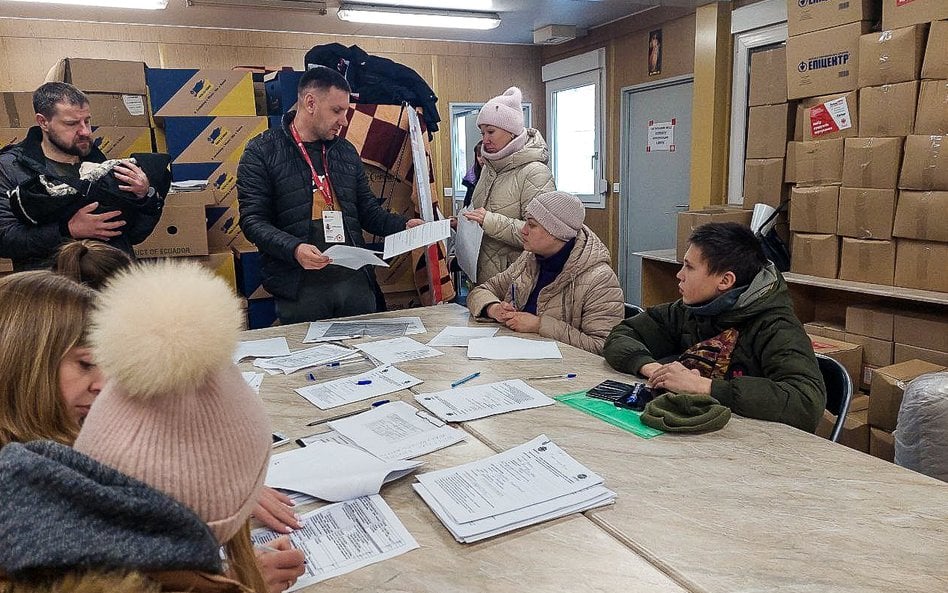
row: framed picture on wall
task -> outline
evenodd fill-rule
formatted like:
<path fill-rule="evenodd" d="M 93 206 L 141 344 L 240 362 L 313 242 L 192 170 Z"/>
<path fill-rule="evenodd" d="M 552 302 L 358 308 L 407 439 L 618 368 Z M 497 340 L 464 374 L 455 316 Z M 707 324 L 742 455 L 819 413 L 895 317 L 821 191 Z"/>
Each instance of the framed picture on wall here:
<path fill-rule="evenodd" d="M 662 66 L 662 29 L 650 31 L 648 41 L 648 46 L 647 63 L 649 76 L 660 74 Z"/>

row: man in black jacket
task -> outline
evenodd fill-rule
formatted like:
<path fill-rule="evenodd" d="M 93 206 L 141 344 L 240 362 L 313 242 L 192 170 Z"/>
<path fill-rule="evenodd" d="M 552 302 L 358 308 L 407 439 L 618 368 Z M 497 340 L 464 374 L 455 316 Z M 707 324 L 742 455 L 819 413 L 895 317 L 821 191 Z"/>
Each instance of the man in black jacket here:
<path fill-rule="evenodd" d="M 372 267 L 354 270 L 334 265 L 322 252 L 334 243 L 364 247 L 363 228 L 382 237 L 424 223 L 418 219 L 408 219 L 384 210 L 370 188 L 363 164 L 354 145 L 337 135 L 347 123 L 350 87 L 339 73 L 324 67 L 316 67 L 307 71 L 299 81 L 297 110 L 285 114 L 281 127 L 268 130 L 249 142 L 238 167 L 237 184 L 241 227 L 245 235 L 262 253 L 263 286 L 275 296 L 277 313 L 284 324 L 375 312 L 385 307 Z"/>
<path fill-rule="evenodd" d="M 11 207 L 9 193 L 28 183 L 33 184 L 41 174 L 54 183 L 58 180 L 79 181 L 81 163 L 102 163 L 107 157 L 93 145 L 90 123 L 91 116 L 87 97 L 73 85 L 60 82 L 49 82 L 39 87 L 32 96 L 37 125 L 31 128 L 23 141 L 0 152 L 0 257 L 11 258 L 16 271 L 47 267 L 60 245 L 71 239 L 99 239 L 134 256 L 132 246 L 146 239 L 160 218 L 162 198 L 151 185 L 145 172 L 134 163 L 125 160 L 110 171 L 118 182 L 118 189 L 133 195 L 137 201 L 134 219 L 125 220 L 120 210 L 103 211 L 97 202 L 91 202 L 57 220 L 31 224 L 16 217 Z"/>

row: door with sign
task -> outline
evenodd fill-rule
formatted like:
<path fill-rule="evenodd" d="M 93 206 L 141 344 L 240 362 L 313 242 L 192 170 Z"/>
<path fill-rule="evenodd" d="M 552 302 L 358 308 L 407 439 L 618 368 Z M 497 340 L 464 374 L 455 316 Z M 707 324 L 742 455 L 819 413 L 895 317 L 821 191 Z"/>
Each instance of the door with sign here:
<path fill-rule="evenodd" d="M 619 244 L 620 250 L 620 280 L 628 302 L 636 304 L 641 303 L 641 259 L 632 253 L 676 247 L 677 213 L 688 208 L 690 185 L 691 118 L 693 90 L 692 77 L 688 76 L 626 88 L 622 92 L 622 119 Z"/>

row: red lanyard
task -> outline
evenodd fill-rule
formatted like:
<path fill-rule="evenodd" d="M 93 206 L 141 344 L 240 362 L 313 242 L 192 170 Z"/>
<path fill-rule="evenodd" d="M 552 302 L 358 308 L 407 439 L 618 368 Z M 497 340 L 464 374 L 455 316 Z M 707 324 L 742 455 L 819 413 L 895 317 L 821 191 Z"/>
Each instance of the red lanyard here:
<path fill-rule="evenodd" d="M 309 155 L 303 144 L 301 137 L 294 123 L 291 123 L 290 128 L 294 139 L 304 159 L 310 168 L 314 185 L 323 195 L 327 204 L 330 209 L 334 209 L 332 189 L 329 181 L 327 151 L 324 143 L 322 146 L 322 157 L 325 175 L 321 177 L 316 172 Z"/>

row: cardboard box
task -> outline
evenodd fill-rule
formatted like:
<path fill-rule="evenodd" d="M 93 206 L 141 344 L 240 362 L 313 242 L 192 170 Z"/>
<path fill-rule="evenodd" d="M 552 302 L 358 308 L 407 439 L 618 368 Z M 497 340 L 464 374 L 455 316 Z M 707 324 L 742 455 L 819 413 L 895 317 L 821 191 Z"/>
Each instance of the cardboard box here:
<path fill-rule="evenodd" d="M 774 158 L 772 159 L 753 159 L 745 161 L 743 191 L 743 208 L 752 209 L 754 204 L 761 203 L 777 208 L 787 197 L 787 188 L 784 182 L 784 159 Z"/>
<path fill-rule="evenodd" d="M 133 153 L 154 153 L 152 134 L 151 129 L 147 127 L 123 127 L 99 126 L 92 128 L 93 143 L 109 158 L 113 159 L 130 157 Z"/>
<path fill-rule="evenodd" d="M 945 49 L 948 45 L 948 21 L 943 20 L 931 22 L 926 50 L 921 72 L 921 79 L 948 79 L 948 53 Z"/>
<path fill-rule="evenodd" d="M 888 431 L 895 431 L 898 413 L 906 385 L 912 380 L 925 373 L 942 371 L 945 367 L 918 360 L 910 360 L 877 369 L 872 373 L 869 408 L 869 425 Z"/>
<path fill-rule="evenodd" d="M 810 336 L 811 341 L 814 352 L 825 355 L 838 361 L 846 370 L 852 380 L 854 385 L 858 384 L 858 378 L 861 372 L 862 358 L 862 348 L 860 345 L 818 336 Z"/>
<path fill-rule="evenodd" d="M 842 246 L 840 258 L 839 279 L 843 280 L 864 282 L 889 286 L 893 284 L 896 250 L 895 241 L 857 239 L 844 236 L 842 240 Z"/>
<path fill-rule="evenodd" d="M 797 184 L 803 186 L 824 185 L 841 183 L 844 151 L 844 138 L 802 142 L 795 142 L 789 145 L 794 151 L 793 159 L 794 177 Z"/>
<path fill-rule="evenodd" d="M 148 68 L 146 72 L 151 106 L 156 117 L 181 116 L 256 116 L 256 111 L 252 75 L 250 71 L 232 70 L 164 69 Z"/>
<path fill-rule="evenodd" d="M 207 222 L 208 248 L 212 253 L 223 252 L 230 252 L 232 247 L 252 247 L 251 243 L 245 237 L 239 225 L 239 210 L 237 201 L 235 197 L 227 202 L 206 206 L 205 211 Z"/>
<path fill-rule="evenodd" d="M 829 95 L 805 100 L 797 107 L 801 114 L 799 124 L 802 129 L 802 135 L 801 140 L 815 140 L 857 136 L 858 110 L 856 90 L 848 92 Z"/>
<path fill-rule="evenodd" d="M 860 111 L 859 116 L 859 137 L 880 137 L 905 136 L 913 132 L 918 90 L 918 80 L 896 84 L 862 88 L 859 92 Z"/>
<path fill-rule="evenodd" d="M 892 29 L 944 19 L 948 19 L 948 4 L 943 0 L 882 0 L 882 23 L 883 29 Z"/>
<path fill-rule="evenodd" d="M 773 49 L 752 52 L 750 60 L 749 90 L 748 105 L 753 106 L 783 103 L 787 101 L 786 77 L 784 73 L 786 69 L 786 49 L 784 45 Z"/>
<path fill-rule="evenodd" d="M 948 80 L 926 80 L 921 82 L 915 118 L 914 129 L 914 134 L 933 135 L 948 135 Z M 943 52 L 948 55 L 948 49 Z"/>
<path fill-rule="evenodd" d="M 231 249 L 235 256 L 236 276 L 238 293 L 251 300 L 260 299 L 266 299 L 273 296 L 262 286 L 261 257 L 256 247 L 236 246 Z"/>
<path fill-rule="evenodd" d="M 752 211 L 735 208 L 718 208 L 682 212 L 678 213 L 677 228 L 677 258 L 681 262 L 688 247 L 688 240 L 693 230 L 701 225 L 713 222 L 735 222 L 748 226 L 750 225 Z"/>
<path fill-rule="evenodd" d="M 870 427 L 869 438 L 869 453 L 873 456 L 889 462 L 894 462 L 894 436 L 889 432 L 884 431 L 874 427 Z"/>
<path fill-rule="evenodd" d="M 255 117 L 165 117 L 165 134 L 168 151 L 174 158 L 174 163 L 238 162 L 248 141 L 267 129 L 267 118 Z"/>
<path fill-rule="evenodd" d="M 98 126 L 131 127 L 149 127 L 150 121 L 143 95 L 136 95 L 112 93 L 87 93 L 93 123 Z"/>
<path fill-rule="evenodd" d="M 793 36 L 814 31 L 860 21 L 877 20 L 880 14 L 880 8 L 877 1 L 873 0 L 787 0 L 787 15 L 789 35 Z"/>
<path fill-rule="evenodd" d="M 845 138 L 842 176 L 842 184 L 847 187 L 864 188 L 893 189 L 897 187 L 904 139 L 895 137 L 881 138 L 870 138 Z"/>
<path fill-rule="evenodd" d="M 924 54 L 928 25 L 924 24 L 866 34 L 860 37 L 858 86 L 862 87 L 896 83 L 918 79 Z"/>
<path fill-rule="evenodd" d="M 790 37 L 787 42 L 787 74 L 788 99 L 804 98 L 855 90 L 857 83 L 859 38 L 870 30 L 870 23 L 863 21 Z"/>
<path fill-rule="evenodd" d="M 891 342 L 894 338 L 894 322 L 897 311 L 889 308 L 874 306 L 862 306 L 856 305 L 846 307 L 846 319 L 845 326 L 846 332 L 875 338 Z"/>
<path fill-rule="evenodd" d="M 894 282 L 895 286 L 943 292 L 948 292 L 948 276 L 945 272 L 945 265 L 948 260 L 948 243 L 943 243 L 898 239 L 897 246 L 896 266 Z"/>
<path fill-rule="evenodd" d="M 828 338 L 839 341 L 845 341 L 845 331 L 843 326 L 832 322 L 820 321 L 816 321 L 803 324 L 805 332 L 813 336 L 819 336 Z"/>
<path fill-rule="evenodd" d="M 894 342 L 847 332 L 845 341 L 861 345 L 863 349 L 863 362 L 859 377 L 853 377 L 854 382 L 858 387 L 866 390 L 870 389 L 872 370 L 891 365 L 893 361 L 893 343 Z"/>
<path fill-rule="evenodd" d="M 945 141 L 948 136 L 933 135 L 927 136 L 917 135 L 906 136 L 903 162 L 899 182 L 899 189 L 930 190 L 948 190 L 948 149 L 945 145 Z"/>
<path fill-rule="evenodd" d="M 0 273 L 9 273 L 13 272 L 13 264 L 11 259 L 5 258 L 0 258 Z"/>
<path fill-rule="evenodd" d="M 796 160 L 797 144 L 800 142 L 793 141 L 789 141 L 787 145 L 784 170 L 785 168 L 785 174 L 784 179 L 785 183 L 796 183 L 797 179 L 796 170 Z"/>
<path fill-rule="evenodd" d="M 28 92 L 2 92 L 0 95 L 0 128 L 28 128 L 36 124 L 35 117 L 35 113 L 32 103 L 32 93 Z"/>
<path fill-rule="evenodd" d="M 0 127 L 0 148 L 4 147 L 11 144 L 15 144 L 24 140 L 30 128 L 10 128 Z"/>
<path fill-rule="evenodd" d="M 194 180 L 207 181 L 207 190 L 213 191 L 213 203 L 218 204 L 235 199 L 237 194 L 236 188 L 237 172 L 238 163 L 232 161 L 220 163 L 215 162 L 207 163 L 179 163 L 171 165 L 172 180 L 176 182 Z"/>
<path fill-rule="evenodd" d="M 897 205 L 893 232 L 895 237 L 931 241 L 948 242 L 948 191 L 931 191 L 927 192 L 907 191 L 902 191 Z"/>
<path fill-rule="evenodd" d="M 835 234 L 837 227 L 837 221 L 839 190 L 839 186 L 820 186 L 804 187 L 796 186 L 791 189 L 790 200 L 790 230 L 794 232 L 805 232 L 825 234 Z"/>
<path fill-rule="evenodd" d="M 184 257 L 208 254 L 208 248 L 203 199 L 199 199 L 186 193 L 174 193 L 169 195 L 163 208 L 161 217 L 152 234 L 143 242 L 134 247 L 136 257 L 141 258 L 172 257 Z"/>
<path fill-rule="evenodd" d="M 893 223 L 895 214 L 897 190 L 891 189 L 870 189 L 841 187 L 839 197 L 839 206 L 837 220 L 837 234 L 854 238 L 887 240 L 892 238 Z"/>
<path fill-rule="evenodd" d="M 749 108 L 747 132 L 746 159 L 782 158 L 785 156 L 787 140 L 792 137 L 792 124 L 791 112 L 787 103 L 772 105 L 764 105 Z"/>
<path fill-rule="evenodd" d="M 69 82 L 84 92 L 123 93 L 135 95 L 144 95 L 148 92 L 145 77 L 145 66 L 144 62 L 78 58 L 64 58 L 51 68 L 45 80 Z"/>
<path fill-rule="evenodd" d="M 909 345 L 896 343 L 894 350 L 894 363 L 902 362 L 915 359 L 931 363 L 939 366 L 948 367 L 948 352 L 930 349 Z"/>
<path fill-rule="evenodd" d="M 266 97 L 267 115 L 281 115 L 295 108 L 298 95 L 298 84 L 304 72 L 298 71 L 280 71 L 267 76 L 264 83 Z"/>
<path fill-rule="evenodd" d="M 206 256 L 193 258 L 199 263 L 210 269 L 217 275 L 223 279 L 236 293 L 236 272 L 234 256 L 231 250 L 223 253 L 212 253 Z"/>
<path fill-rule="evenodd" d="M 895 342 L 933 350 L 948 351 L 948 316 L 911 312 L 902 312 L 894 316 L 893 338 Z"/>
<path fill-rule="evenodd" d="M 839 237 L 832 234 L 813 234 L 793 233 L 792 244 L 791 272 L 795 273 L 828 278 L 836 278 L 838 269 L 839 249 Z"/>
<path fill-rule="evenodd" d="M 855 411 L 850 409 L 843 423 L 843 427 L 838 438 L 837 443 L 865 453 L 869 452 L 869 426 L 867 421 L 868 415 L 867 410 Z M 814 434 L 823 438 L 829 439 L 837 417 L 824 409 L 824 414 Z"/>

